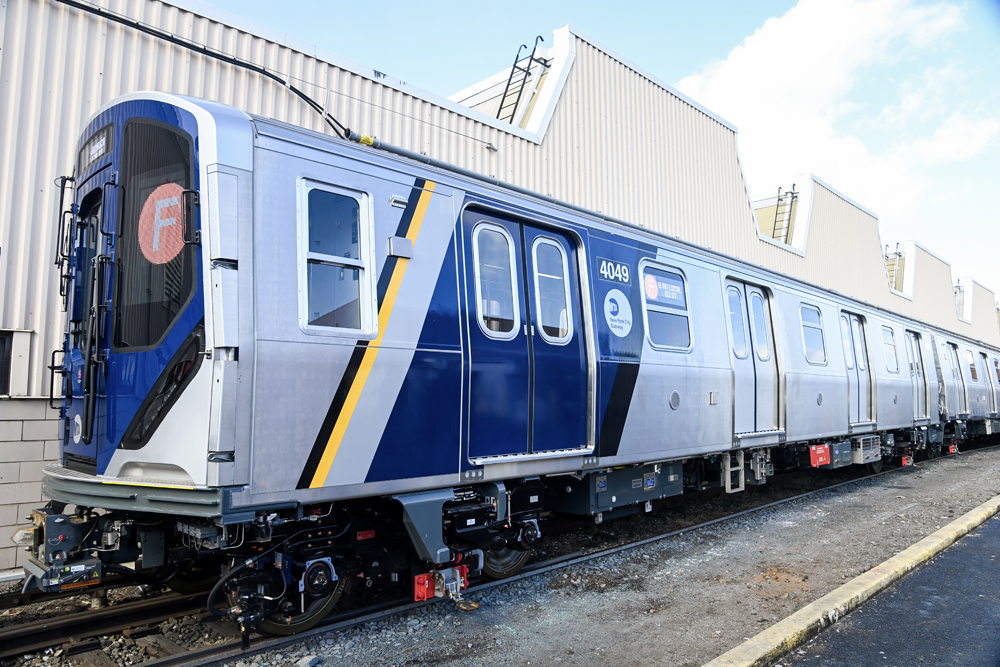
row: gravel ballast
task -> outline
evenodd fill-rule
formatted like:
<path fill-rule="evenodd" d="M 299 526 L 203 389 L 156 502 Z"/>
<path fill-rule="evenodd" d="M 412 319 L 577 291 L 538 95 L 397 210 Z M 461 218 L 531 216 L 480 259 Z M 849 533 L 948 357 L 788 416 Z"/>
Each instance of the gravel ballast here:
<path fill-rule="evenodd" d="M 569 665 L 647 663 L 692 667 L 701 665 L 857 575 L 886 560 L 966 512 L 1000 493 L 1000 449 L 987 449 L 923 463 L 915 467 L 811 495 L 806 498 L 556 572 L 508 584 L 468 596 L 482 605 L 477 612 L 462 613 L 447 601 L 425 606 L 408 614 L 309 639 L 280 650 L 246 657 L 228 663 L 237 667 L 296 664 L 407 665 Z"/>

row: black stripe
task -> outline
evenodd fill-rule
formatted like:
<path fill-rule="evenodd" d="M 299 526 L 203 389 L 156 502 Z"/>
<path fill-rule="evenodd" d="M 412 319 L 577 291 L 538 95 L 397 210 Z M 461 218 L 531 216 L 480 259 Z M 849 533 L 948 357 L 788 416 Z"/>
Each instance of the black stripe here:
<path fill-rule="evenodd" d="M 367 341 L 359 341 L 358 345 L 353 352 L 345 371 L 309 456 L 296 488 L 301 489 L 309 488 L 332 432 L 356 377 L 367 348 Z"/>
<path fill-rule="evenodd" d="M 420 197 L 426 185 L 425 179 L 416 178 L 412 189 L 402 216 L 396 231 L 396 236 L 405 237 L 407 234 Z"/>
<path fill-rule="evenodd" d="M 330 438 L 355 379 L 367 349 L 368 341 L 359 341 L 345 370 L 323 423 L 314 443 L 298 482 L 296 489 L 309 488 Z M 425 179 L 416 179 L 395 234 L 404 238 L 408 232 L 417 204 L 426 184 Z M 380 312 L 387 291 L 395 271 L 397 263 L 397 257 L 387 257 L 377 283 L 377 307 Z"/>
<path fill-rule="evenodd" d="M 377 310 L 380 312 L 387 291 L 396 267 L 397 262 L 397 258 L 391 256 L 386 258 L 384 265 L 377 284 Z"/>
<path fill-rule="evenodd" d="M 397 228 L 396 237 L 406 237 L 420 198 L 426 184 L 426 180 L 417 178 L 415 182 Z M 385 262 L 377 284 L 377 298 L 378 310 L 380 310 L 397 264 L 397 257 L 386 257 Z"/>
<path fill-rule="evenodd" d="M 597 449 L 598 455 L 602 457 L 617 455 L 640 367 L 639 363 L 618 363 L 616 374 L 600 431 Z"/>

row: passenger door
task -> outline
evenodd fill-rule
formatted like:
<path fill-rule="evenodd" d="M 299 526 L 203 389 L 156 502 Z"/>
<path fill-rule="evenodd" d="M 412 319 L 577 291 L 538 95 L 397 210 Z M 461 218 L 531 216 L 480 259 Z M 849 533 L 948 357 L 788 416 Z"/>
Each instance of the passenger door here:
<path fill-rule="evenodd" d="M 849 424 L 853 424 L 859 422 L 859 379 L 849 315 L 842 312 L 839 317 L 848 383 Z"/>
<path fill-rule="evenodd" d="M 730 328 L 731 356 L 735 377 L 734 412 L 734 432 L 738 434 L 756 432 L 778 430 L 778 375 L 773 343 L 773 330 L 770 314 L 770 301 L 765 291 L 760 287 L 735 280 L 726 279 L 726 301 Z"/>
<path fill-rule="evenodd" d="M 849 419 L 851 424 L 872 422 L 872 384 L 868 361 L 865 329 L 864 322 L 860 316 L 852 313 L 841 312 L 840 321 L 847 370 L 849 390 Z"/>
<path fill-rule="evenodd" d="M 922 358 L 919 334 L 911 331 L 906 331 L 906 350 L 910 368 L 912 392 L 913 412 L 914 419 L 922 419 L 927 418 L 926 381 Z"/>
<path fill-rule="evenodd" d="M 967 388 L 958 352 L 957 346 L 952 343 L 947 343 L 947 350 L 955 378 L 957 389 L 958 399 L 957 412 L 958 418 L 963 418 L 967 417 L 969 412 Z"/>
<path fill-rule="evenodd" d="M 997 390 L 995 378 L 992 371 L 990 361 L 985 353 L 979 353 L 983 366 L 982 371 L 985 377 L 988 394 L 988 410 L 991 414 L 997 412 L 997 405 L 996 392 Z"/>
<path fill-rule="evenodd" d="M 529 454 L 560 450 L 579 450 L 587 446 L 588 403 L 587 398 L 588 366 L 580 291 L 578 250 L 573 238 L 561 231 L 476 211 L 468 211 L 462 216 L 467 249 L 466 260 L 470 377 L 468 401 L 470 458 Z"/>

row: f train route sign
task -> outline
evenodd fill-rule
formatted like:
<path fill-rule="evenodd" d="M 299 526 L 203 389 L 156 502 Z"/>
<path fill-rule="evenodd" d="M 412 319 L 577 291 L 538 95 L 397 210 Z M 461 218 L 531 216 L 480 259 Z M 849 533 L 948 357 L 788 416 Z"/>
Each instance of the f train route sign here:
<path fill-rule="evenodd" d="M 183 232 L 183 188 L 175 183 L 168 183 L 159 186 L 148 196 L 141 210 L 138 230 L 140 247 L 144 256 L 153 264 L 164 264 L 175 258 L 184 247 Z"/>

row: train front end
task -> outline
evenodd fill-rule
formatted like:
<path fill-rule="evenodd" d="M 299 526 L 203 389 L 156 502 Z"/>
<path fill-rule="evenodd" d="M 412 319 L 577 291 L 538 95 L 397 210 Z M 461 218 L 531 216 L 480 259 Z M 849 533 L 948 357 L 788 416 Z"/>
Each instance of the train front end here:
<path fill-rule="evenodd" d="M 74 178 L 65 179 L 56 253 L 67 320 L 63 349 L 53 357 L 53 387 L 62 386 L 62 459 L 46 467 L 42 492 L 53 501 L 32 513 L 32 527 L 19 530 L 16 540 L 32 554 L 25 565 L 26 587 L 58 592 L 95 585 L 106 572 L 122 572 L 121 563 L 136 563 L 147 575 L 186 556 L 177 551 L 177 530 L 187 521 L 221 516 L 228 487 L 234 486 L 234 382 L 236 370 L 236 318 L 223 316 L 235 309 L 235 296 L 224 302 L 221 287 L 236 281 L 218 275 L 217 265 L 236 275 L 236 256 L 226 257 L 225 247 L 235 247 L 235 230 L 227 230 L 232 239 L 210 238 L 220 219 L 235 219 L 218 187 L 220 170 L 238 173 L 252 169 L 252 136 L 249 118 L 228 107 L 156 93 L 137 93 L 117 100 L 94 116 L 81 137 Z M 210 537 L 194 529 L 182 542 L 196 552 L 201 540 L 225 540 L 225 531 Z"/>

